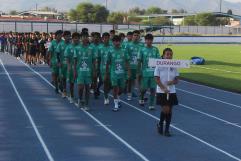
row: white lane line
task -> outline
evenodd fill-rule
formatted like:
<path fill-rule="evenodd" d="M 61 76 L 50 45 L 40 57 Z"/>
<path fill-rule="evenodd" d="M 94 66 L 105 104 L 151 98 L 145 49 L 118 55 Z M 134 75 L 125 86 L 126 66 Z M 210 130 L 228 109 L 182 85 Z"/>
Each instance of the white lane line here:
<path fill-rule="evenodd" d="M 192 138 L 218 151 L 235 160 L 240 161 L 241 161 L 241 158 L 239 158 L 219 148 L 199 138 L 181 129 L 177 127 L 172 124 L 171 127 L 184 134 L 187 135 Z M 159 117 L 158 119 L 157 117 L 146 112 L 122 100 L 121 101 L 121 102 L 138 111 L 154 119 L 159 121 Z M 24 64 L 32 71 L 38 75 L 47 83 L 51 86 L 53 87 L 53 85 L 45 78 L 40 74 L 34 70 L 30 67 L 26 65 L 26 64 L 22 62 Z M 85 111 L 87 114 L 92 116 L 92 115 Z M 111 97 L 113 97 L 112 95 Z M 104 126 L 103 124 L 102 126 Z M 107 126 L 106 128 L 108 128 Z"/>
<path fill-rule="evenodd" d="M 227 102 L 217 99 L 210 97 L 200 94 L 199 94 L 185 90 L 184 89 L 176 88 L 176 89 L 185 93 L 186 93 L 197 96 L 211 100 L 224 104 L 235 107 L 240 108 L 241 108 L 241 106 L 237 105 Z"/>
<path fill-rule="evenodd" d="M 231 125 L 236 127 L 241 128 L 241 126 L 238 125 L 238 123 L 233 123 L 228 121 L 215 116 L 201 111 L 189 106 L 182 104 L 179 103 L 179 106 L 183 107 L 187 109 L 191 110 L 204 115 L 212 118 L 225 123 L 226 124 Z M 146 93 L 150 95 L 150 93 L 148 92 Z"/>
<path fill-rule="evenodd" d="M 41 144 L 47 156 L 49 161 L 54 161 L 54 160 L 50 152 L 41 135 L 31 115 L 22 99 L 14 83 L 13 82 L 13 81 L 5 67 L 1 59 L 0 58 L 0 62 L 5 72 L 8 77 L 9 81 L 10 81 L 13 88 L 23 108 L 28 117 L 29 120 L 37 136 L 37 137 Z"/>
<path fill-rule="evenodd" d="M 232 71 L 224 70 L 216 68 L 210 68 L 201 66 L 197 66 L 193 65 L 190 67 L 196 68 L 207 69 L 208 70 L 219 71 L 228 73 L 237 74 L 241 74 L 241 72 Z"/>
<path fill-rule="evenodd" d="M 214 90 L 221 92 L 222 92 L 235 95 L 240 96 L 241 96 L 241 94 L 236 93 L 229 91 L 224 90 L 212 87 L 210 87 L 206 85 L 199 84 L 187 81 L 183 80 L 179 80 L 182 82 L 196 86 L 208 88 Z"/>
<path fill-rule="evenodd" d="M 177 127 L 172 124 L 171 127 L 182 133 L 187 135 L 192 138 L 208 146 L 209 147 L 210 147 L 226 155 L 235 160 L 240 161 L 241 161 L 241 158 L 239 158 L 219 148 L 199 138 L 181 129 Z M 137 107 L 130 104 L 122 100 L 121 101 L 121 102 L 138 111 L 158 121 L 159 121 L 159 118 L 153 115 L 146 112 L 145 111 L 138 108 Z"/>
<path fill-rule="evenodd" d="M 148 159 L 136 149 L 129 144 L 128 142 L 123 139 L 118 135 L 110 129 L 95 117 L 88 112 L 82 109 L 81 110 L 97 123 L 102 127 L 114 137 L 118 140 L 124 145 L 128 148 L 134 153 L 138 156 L 143 160 L 145 161 L 149 161 L 149 159 Z M 22 63 L 41 78 L 48 84 L 53 88 L 55 87 L 44 77 L 36 71 L 23 62 L 21 60 L 20 62 Z"/>
<path fill-rule="evenodd" d="M 189 106 L 181 104 L 178 105 L 181 106 L 185 108 L 196 112 L 204 115 L 209 117 L 220 121 L 225 123 L 226 124 L 231 125 L 236 127 L 241 128 L 241 126 L 238 125 L 238 123 L 233 123 L 228 121 L 215 116 L 201 111 L 193 108 Z"/>

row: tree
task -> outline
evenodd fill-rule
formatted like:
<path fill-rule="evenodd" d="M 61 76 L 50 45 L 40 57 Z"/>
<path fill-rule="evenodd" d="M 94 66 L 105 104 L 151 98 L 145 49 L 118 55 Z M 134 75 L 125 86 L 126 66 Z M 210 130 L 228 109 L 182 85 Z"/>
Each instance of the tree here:
<path fill-rule="evenodd" d="M 38 10 L 40 11 L 53 12 L 57 12 L 57 9 L 53 8 L 51 8 L 46 6 Z"/>
<path fill-rule="evenodd" d="M 188 16 L 186 17 L 185 17 L 182 23 L 184 25 L 197 25 L 196 21 L 195 18 L 196 20 L 195 16 Z"/>
<path fill-rule="evenodd" d="M 130 9 L 128 13 L 130 15 L 144 15 L 146 11 L 144 10 L 146 9 L 140 9 L 139 7 L 135 7 L 135 8 Z"/>
<path fill-rule="evenodd" d="M 19 13 L 15 10 L 13 10 L 8 13 L 11 15 L 17 15 Z"/>
<path fill-rule="evenodd" d="M 95 5 L 94 8 L 94 22 L 100 23 L 108 21 L 107 20 L 107 18 L 109 14 L 109 11 L 103 6 L 99 5 Z"/>
<path fill-rule="evenodd" d="M 95 23 L 95 22 L 99 23 L 106 22 L 107 18 L 109 14 L 109 12 L 104 6 L 98 5 L 93 5 L 92 3 L 88 3 L 84 2 L 77 5 L 76 9 L 71 9 L 69 13 L 68 14 L 70 18 L 70 20 L 75 21 L 79 21 L 87 23 Z"/>
<path fill-rule="evenodd" d="M 183 9 L 178 9 L 180 10 L 174 9 L 172 9 L 171 13 L 175 14 L 182 13 L 187 13 L 187 11 Z"/>
<path fill-rule="evenodd" d="M 200 13 L 202 14 L 197 14 L 196 17 L 196 21 L 197 25 L 203 26 L 216 25 L 216 17 L 210 13 Z"/>
<path fill-rule="evenodd" d="M 227 12 L 227 14 L 232 15 L 233 14 L 231 9 L 230 8 Z"/>
<path fill-rule="evenodd" d="M 164 10 L 158 7 L 150 7 L 146 10 L 146 14 L 166 14 L 167 12 L 167 10 Z"/>
<path fill-rule="evenodd" d="M 77 11 L 73 9 L 71 9 L 68 14 L 68 16 L 69 16 L 71 21 L 78 21 L 80 19 Z"/>
<path fill-rule="evenodd" d="M 121 12 L 113 12 L 108 16 L 107 21 L 109 23 L 118 24 L 122 24 L 125 16 L 125 14 Z"/>
<path fill-rule="evenodd" d="M 157 18 L 153 18 L 148 21 L 143 21 L 144 25 L 145 24 L 151 25 L 149 24 L 154 25 L 172 25 L 172 23 L 168 18 L 164 17 L 155 17 Z"/>

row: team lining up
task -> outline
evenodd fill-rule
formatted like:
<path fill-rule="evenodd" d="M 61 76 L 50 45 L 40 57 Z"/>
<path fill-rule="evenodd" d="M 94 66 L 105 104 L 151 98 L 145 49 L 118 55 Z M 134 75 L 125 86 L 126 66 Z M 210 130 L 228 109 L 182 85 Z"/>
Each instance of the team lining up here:
<path fill-rule="evenodd" d="M 148 99 L 148 106 L 149 110 L 155 110 L 155 99 L 157 105 L 161 106 L 160 120 L 157 124 L 157 130 L 161 135 L 170 136 L 169 128 L 172 117 L 172 107 L 179 104 L 176 94 L 175 86 L 178 82 L 179 72 L 174 68 L 169 71 L 170 79 L 167 81 L 167 76 L 168 68 L 160 67 L 153 68 L 148 66 L 148 62 L 150 58 L 167 59 L 172 59 L 173 53 L 172 49 L 168 48 L 164 49 L 161 56 L 158 48 L 152 45 L 154 38 L 152 34 L 145 34 L 145 43 L 140 42 L 140 31 L 128 32 L 126 36 L 123 34 L 116 35 L 114 30 L 101 34 L 94 31 L 89 37 L 88 28 L 83 28 L 81 33 L 76 32 L 71 34 L 71 32 L 58 30 L 52 35 L 36 33 L 27 35 L 22 34 L 18 34 L 14 40 L 12 33 L 1 35 L 1 51 L 7 50 L 19 59 L 24 52 L 25 54 L 24 59 L 28 64 L 46 63 L 50 66 L 52 73 L 52 82 L 55 87 L 55 93 L 61 93 L 63 98 L 68 98 L 71 103 L 75 103 L 74 90 L 74 83 L 78 85 L 78 98 L 76 104 L 85 110 L 90 110 L 89 103 L 90 92 L 94 94 L 94 98 L 98 99 L 100 92 L 100 88 L 103 84 L 104 94 L 104 104 L 107 105 L 110 103 L 109 94 L 112 89 L 114 100 L 114 106 L 112 109 L 115 113 L 121 108 L 120 97 L 122 93 L 127 94 L 127 100 L 131 101 L 133 97 L 139 96 L 139 105 L 143 107 Z M 149 99 L 145 97 L 146 90 L 150 91 Z M 135 87 L 138 87 L 138 92 L 135 92 Z M 69 86 L 69 90 L 65 89 Z"/>

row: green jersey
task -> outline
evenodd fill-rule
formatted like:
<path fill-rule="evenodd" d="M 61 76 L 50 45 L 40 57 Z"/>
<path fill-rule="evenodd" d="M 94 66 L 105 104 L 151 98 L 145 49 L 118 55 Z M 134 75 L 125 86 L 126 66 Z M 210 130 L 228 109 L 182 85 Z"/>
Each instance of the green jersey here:
<path fill-rule="evenodd" d="M 90 45 L 86 46 L 80 45 L 80 46 L 79 50 L 75 50 L 74 54 L 74 58 L 77 59 L 77 67 L 76 65 L 77 71 L 79 76 L 84 77 L 91 77 L 92 73 L 93 65 L 95 61 L 95 59 L 94 55 L 91 50 L 89 46 Z"/>
<path fill-rule="evenodd" d="M 97 59 L 98 59 L 99 56 L 98 51 L 100 44 L 91 43 L 89 47 L 92 53 L 94 58 Z"/>
<path fill-rule="evenodd" d="M 98 55 L 99 59 L 97 60 L 99 60 L 100 70 L 103 74 L 104 73 L 106 72 L 106 65 L 109 57 L 110 49 L 110 45 L 101 44 L 99 47 L 98 54 L 99 52 L 99 57 Z"/>
<path fill-rule="evenodd" d="M 74 61 L 74 54 L 75 50 L 78 50 L 79 46 L 79 44 L 75 45 L 76 44 L 69 44 L 66 48 L 64 53 L 64 57 L 69 59 L 71 67 L 72 65 L 73 67 Z"/>
<path fill-rule="evenodd" d="M 129 60 L 129 58 L 127 54 L 125 54 L 125 50 L 122 48 L 118 48 L 112 47 L 110 50 L 108 61 L 108 62 L 110 65 L 110 70 L 111 76 L 118 79 L 121 78 L 125 78 L 125 72 L 127 71 L 126 66 L 126 62 L 130 61 Z"/>
<path fill-rule="evenodd" d="M 126 55 L 127 53 L 130 59 L 129 61 L 130 65 L 130 68 L 133 69 L 137 69 L 138 63 L 138 54 L 140 51 L 144 46 L 144 44 L 140 42 L 130 42 L 126 47 Z"/>
<path fill-rule="evenodd" d="M 66 65 L 67 63 L 65 55 L 65 51 L 68 45 L 70 45 L 70 43 L 66 43 L 65 41 L 61 41 L 57 47 L 56 50 L 56 52 L 60 54 L 60 60 L 62 64 Z"/>
<path fill-rule="evenodd" d="M 59 44 L 61 44 L 63 40 L 62 40 L 59 42 L 58 42 L 55 40 L 54 39 L 51 43 L 49 48 L 48 51 L 49 52 L 51 53 L 51 63 L 52 65 L 56 65 L 58 61 L 57 58 L 57 50 L 56 50 Z"/>
<path fill-rule="evenodd" d="M 139 60 L 141 64 L 142 76 L 145 77 L 154 77 L 154 71 L 155 69 L 148 66 L 148 63 L 150 58 L 160 58 L 160 56 L 158 48 L 153 46 L 151 47 L 145 47 L 147 46 L 143 47 L 140 51 L 138 56 L 138 60 Z"/>
<path fill-rule="evenodd" d="M 123 41 L 121 45 L 122 47 L 122 48 L 126 49 L 127 47 L 132 41 Z"/>

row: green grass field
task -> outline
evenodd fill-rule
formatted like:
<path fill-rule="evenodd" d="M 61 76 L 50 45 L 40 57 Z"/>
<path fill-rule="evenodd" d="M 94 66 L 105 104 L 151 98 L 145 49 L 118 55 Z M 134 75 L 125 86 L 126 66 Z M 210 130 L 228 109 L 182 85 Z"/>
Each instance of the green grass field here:
<path fill-rule="evenodd" d="M 199 56 L 204 57 L 206 61 L 205 65 L 197 66 L 193 66 L 189 69 L 179 69 L 181 78 L 196 82 L 217 88 L 223 89 L 227 90 L 241 93 L 241 45 L 164 45 L 159 47 L 161 52 L 165 47 L 169 47 L 173 49 L 174 53 L 174 59 L 189 59 L 193 56 Z"/>

